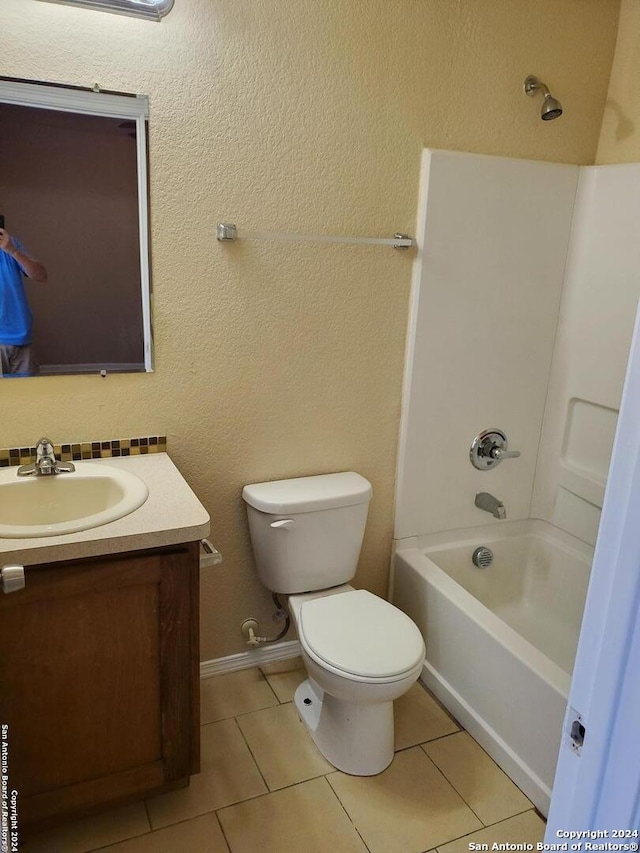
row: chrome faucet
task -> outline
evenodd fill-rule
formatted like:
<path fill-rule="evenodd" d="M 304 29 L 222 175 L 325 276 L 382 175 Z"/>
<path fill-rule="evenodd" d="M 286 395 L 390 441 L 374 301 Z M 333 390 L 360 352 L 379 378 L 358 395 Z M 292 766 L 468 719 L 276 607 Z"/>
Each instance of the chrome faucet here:
<path fill-rule="evenodd" d="M 41 438 L 36 445 L 36 458 L 34 462 L 19 467 L 17 471 L 17 476 L 25 476 L 34 475 L 38 476 L 51 475 L 75 471 L 75 466 L 70 462 L 59 461 L 56 459 L 52 442 L 47 438 Z"/>
<path fill-rule="evenodd" d="M 482 510 L 486 511 L 492 514 L 495 518 L 503 520 L 506 519 L 506 509 L 503 503 L 489 493 L 483 492 L 475 495 L 475 506 Z"/>

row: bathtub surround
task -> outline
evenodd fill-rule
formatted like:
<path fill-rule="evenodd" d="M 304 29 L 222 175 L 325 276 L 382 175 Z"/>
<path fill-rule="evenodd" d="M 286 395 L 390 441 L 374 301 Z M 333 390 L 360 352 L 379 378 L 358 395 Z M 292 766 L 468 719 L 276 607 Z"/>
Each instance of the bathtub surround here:
<path fill-rule="evenodd" d="M 489 491 L 504 504 L 509 519 L 528 519 L 578 175 L 578 167 L 443 151 L 423 152 L 417 236 L 420 251 L 415 263 L 399 455 L 395 535 L 396 539 L 487 523 L 487 515 L 474 505 L 475 494 Z M 472 467 L 468 450 L 478 432 L 498 427 L 522 455 L 482 472 Z"/>
<path fill-rule="evenodd" d="M 633 228 L 640 216 L 640 165 L 578 167 L 438 151 L 424 151 L 418 238 L 420 249 L 415 266 L 398 469 L 396 539 L 486 523 L 486 514 L 477 510 L 473 496 L 488 491 L 505 505 L 508 519 L 542 518 L 591 545 L 595 543 L 637 302 L 640 297 L 640 247 Z M 467 447 L 480 427 L 490 424 L 502 427 L 522 456 L 487 471 L 477 471 L 469 464 Z M 446 453 L 433 452 L 433 435 L 445 436 Z M 458 330 L 454 347 L 448 345 L 451 328 Z M 442 352 L 448 357 L 434 372 Z"/>
<path fill-rule="evenodd" d="M 593 545 L 596 539 L 637 304 L 640 297 L 640 248 L 635 227 L 640 218 L 640 165 L 581 167 L 556 341 L 535 478 L 531 515 L 545 519 Z"/>

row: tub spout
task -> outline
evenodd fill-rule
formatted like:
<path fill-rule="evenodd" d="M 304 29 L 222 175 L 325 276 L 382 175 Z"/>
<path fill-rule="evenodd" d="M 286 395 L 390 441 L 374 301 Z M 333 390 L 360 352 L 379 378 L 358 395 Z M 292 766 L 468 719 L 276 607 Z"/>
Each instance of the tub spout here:
<path fill-rule="evenodd" d="M 475 506 L 492 514 L 495 518 L 503 520 L 506 519 L 506 509 L 503 503 L 489 493 L 484 492 L 476 494 L 475 499 Z"/>

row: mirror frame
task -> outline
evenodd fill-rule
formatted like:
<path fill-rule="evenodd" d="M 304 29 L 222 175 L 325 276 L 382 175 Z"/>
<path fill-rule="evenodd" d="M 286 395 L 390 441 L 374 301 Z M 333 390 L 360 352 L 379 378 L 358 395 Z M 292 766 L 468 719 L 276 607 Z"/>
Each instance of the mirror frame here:
<path fill-rule="evenodd" d="M 27 81 L 0 79 L 0 102 L 14 105 L 135 121 L 136 127 L 136 145 L 139 246 L 144 356 L 144 372 L 153 372 L 153 356 L 151 318 L 151 295 L 147 144 L 147 124 L 149 117 L 149 99 L 146 95 L 102 92 L 97 85 L 92 89 L 83 89 L 55 84 Z"/>

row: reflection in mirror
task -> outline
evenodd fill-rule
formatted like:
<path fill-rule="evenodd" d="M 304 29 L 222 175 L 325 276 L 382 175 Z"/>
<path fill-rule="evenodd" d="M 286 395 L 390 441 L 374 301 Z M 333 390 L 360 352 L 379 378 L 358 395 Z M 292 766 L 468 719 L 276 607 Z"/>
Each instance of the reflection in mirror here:
<path fill-rule="evenodd" d="M 0 218 L 0 293 L 0 346 L 4 376 L 98 372 L 136 372 L 152 370 L 148 234 L 146 126 L 149 106 L 145 97 L 116 95 L 12 81 L 0 81 Z M 34 368 L 29 369 L 19 347 L 9 347 L 30 337 Z M 16 313 L 22 329 L 11 335 Z M 32 333 L 25 332 L 32 314 Z"/>

